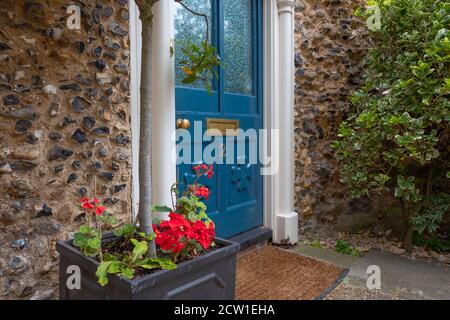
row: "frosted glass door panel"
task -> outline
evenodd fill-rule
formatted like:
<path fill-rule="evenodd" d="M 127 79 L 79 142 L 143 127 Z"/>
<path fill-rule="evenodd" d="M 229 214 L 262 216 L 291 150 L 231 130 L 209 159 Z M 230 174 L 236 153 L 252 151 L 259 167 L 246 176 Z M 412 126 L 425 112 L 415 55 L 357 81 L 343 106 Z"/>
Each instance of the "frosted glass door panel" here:
<path fill-rule="evenodd" d="M 180 42 L 187 42 L 191 41 L 199 46 L 202 44 L 206 36 L 206 23 L 204 17 L 194 15 L 183 7 L 181 4 L 175 2 L 175 55 L 176 85 L 194 88 L 202 88 L 203 86 L 200 80 L 192 84 L 184 85 L 181 81 L 185 76 L 180 67 L 180 62 L 187 59 L 181 50 L 180 46 Z M 206 14 L 208 18 L 209 30 L 209 41 L 211 41 L 212 27 L 212 20 L 211 16 L 212 10 L 211 0 L 184 0 L 185 5 L 197 13 Z"/>
<path fill-rule="evenodd" d="M 254 95 L 253 67 L 253 42 L 254 36 L 253 23 L 252 0 L 224 0 L 223 4 L 224 10 L 224 72 L 225 92 L 230 93 L 246 95 Z"/>

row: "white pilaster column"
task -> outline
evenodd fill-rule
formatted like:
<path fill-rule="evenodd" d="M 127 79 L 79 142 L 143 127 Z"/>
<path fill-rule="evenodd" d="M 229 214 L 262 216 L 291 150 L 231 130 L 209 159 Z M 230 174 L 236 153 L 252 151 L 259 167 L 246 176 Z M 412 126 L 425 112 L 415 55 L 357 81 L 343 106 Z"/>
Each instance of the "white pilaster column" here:
<path fill-rule="evenodd" d="M 279 171 L 276 177 L 275 191 L 276 229 L 275 227 L 274 242 L 280 242 L 287 239 L 290 243 L 296 243 L 298 240 L 298 214 L 293 212 L 294 204 L 294 116 L 293 107 L 294 109 L 294 16 L 295 0 L 277 0 L 279 19 L 279 109 L 278 114 L 279 142 L 280 162 Z"/>
<path fill-rule="evenodd" d="M 170 51 L 171 41 L 174 37 L 174 0 L 161 0 L 156 2 L 153 8 L 153 36 L 152 47 L 153 51 L 152 62 L 152 98 L 153 102 L 152 107 L 152 204 L 171 206 L 171 201 L 170 188 L 176 181 L 176 162 L 172 154 L 175 144 L 173 137 L 175 129 L 175 82 L 174 59 L 170 57 Z"/>

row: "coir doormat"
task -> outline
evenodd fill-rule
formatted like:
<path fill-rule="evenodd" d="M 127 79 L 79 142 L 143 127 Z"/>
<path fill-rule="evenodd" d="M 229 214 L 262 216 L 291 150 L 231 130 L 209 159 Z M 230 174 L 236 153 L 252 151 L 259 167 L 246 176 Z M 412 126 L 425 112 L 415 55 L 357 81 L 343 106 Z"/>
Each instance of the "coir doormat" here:
<path fill-rule="evenodd" d="M 328 293 L 332 291 L 349 271 L 336 266 L 321 262 L 308 258 L 271 246 L 267 246 L 238 259 L 237 268 L 236 300 L 306 300 L 323 299 Z"/>

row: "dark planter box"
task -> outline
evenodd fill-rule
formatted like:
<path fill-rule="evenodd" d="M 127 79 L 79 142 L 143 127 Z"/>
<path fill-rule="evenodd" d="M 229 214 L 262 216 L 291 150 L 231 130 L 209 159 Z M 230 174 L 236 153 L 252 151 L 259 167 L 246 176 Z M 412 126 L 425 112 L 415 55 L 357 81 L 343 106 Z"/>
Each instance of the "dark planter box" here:
<path fill-rule="evenodd" d="M 109 283 L 104 287 L 99 286 L 95 273 L 99 264 L 96 260 L 85 256 L 76 248 L 72 245 L 72 241 L 58 241 L 56 247 L 60 255 L 59 291 L 61 300 L 231 300 L 235 298 L 236 256 L 240 248 L 239 244 L 220 239 L 214 241 L 222 247 L 196 258 L 179 264 L 175 270 L 161 270 L 134 280 L 130 280 L 114 275 L 109 275 Z M 78 266 L 81 272 L 81 289 L 68 289 L 67 280 L 73 273 L 67 273 L 68 267 L 73 265 Z M 113 235 L 106 235 L 104 241 L 113 240 Z"/>

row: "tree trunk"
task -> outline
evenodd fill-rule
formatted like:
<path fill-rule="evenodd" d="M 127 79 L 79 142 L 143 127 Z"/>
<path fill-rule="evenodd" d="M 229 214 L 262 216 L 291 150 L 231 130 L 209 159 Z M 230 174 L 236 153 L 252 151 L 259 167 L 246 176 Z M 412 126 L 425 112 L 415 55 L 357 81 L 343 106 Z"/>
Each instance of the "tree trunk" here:
<path fill-rule="evenodd" d="M 414 229 L 414 228 L 410 223 L 409 226 L 404 238 L 404 243 L 403 245 L 406 252 L 410 254 L 412 251 L 412 247 L 413 245 L 412 240 Z"/>
<path fill-rule="evenodd" d="M 138 218 L 140 230 L 147 235 L 152 234 L 151 191 L 151 102 L 152 52 L 152 34 L 153 26 L 151 9 L 155 1 L 144 1 L 137 2 L 140 10 L 140 18 L 142 22 L 142 51 L 141 74 L 140 97 L 140 135 L 139 158 L 139 207 Z M 149 242 L 149 256 L 156 256 L 156 249 L 154 241 Z"/>
<path fill-rule="evenodd" d="M 410 220 L 410 216 L 409 207 L 407 202 L 403 201 L 402 208 L 404 218 L 407 225 L 407 230 L 404 237 L 403 246 L 405 250 L 408 254 L 412 252 L 412 239 L 414 231 L 414 227 L 411 223 Z"/>

